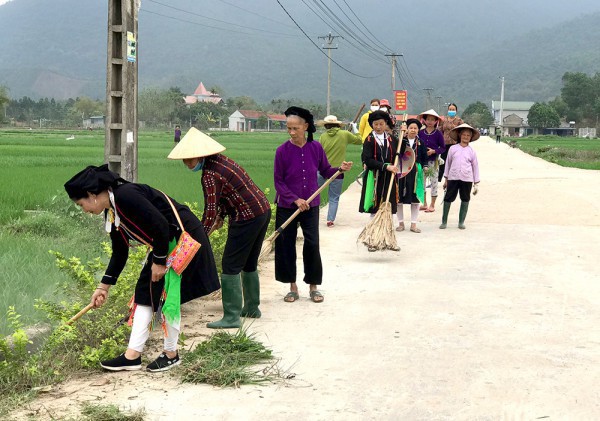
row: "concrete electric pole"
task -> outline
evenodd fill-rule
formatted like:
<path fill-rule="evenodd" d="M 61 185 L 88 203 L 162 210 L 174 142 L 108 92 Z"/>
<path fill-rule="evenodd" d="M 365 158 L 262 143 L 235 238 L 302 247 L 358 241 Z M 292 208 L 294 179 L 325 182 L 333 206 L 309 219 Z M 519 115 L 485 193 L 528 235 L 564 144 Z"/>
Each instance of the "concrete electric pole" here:
<path fill-rule="evenodd" d="M 110 169 L 118 173 L 125 179 L 133 182 L 137 181 L 138 129 L 137 117 L 138 71 L 137 57 L 138 15 L 141 0 L 108 0 L 107 75 L 106 96 L 105 137 L 105 160 L 109 165 Z"/>
<path fill-rule="evenodd" d="M 505 79 L 504 77 L 500 77 L 501 83 L 501 89 L 500 106 L 499 119 L 498 123 L 501 128 L 502 126 L 503 121 L 502 116 L 503 112 L 504 92 L 504 87 Z"/>
<path fill-rule="evenodd" d="M 436 96 L 436 98 L 438 101 L 438 107 L 437 112 L 440 116 L 441 114 L 441 102 L 442 96 Z"/>
<path fill-rule="evenodd" d="M 423 89 L 426 93 L 426 95 L 425 99 L 426 103 L 425 108 L 426 110 L 431 109 L 431 94 L 433 90 L 433 88 L 425 88 Z"/>
<path fill-rule="evenodd" d="M 394 92 L 395 90 L 395 71 L 397 64 L 396 58 L 401 56 L 402 58 L 403 54 L 390 53 L 391 54 L 385 54 L 386 57 L 391 57 L 391 62 L 392 66 L 391 71 L 391 85 L 392 95 L 394 104 L 394 111 L 396 108 L 396 103 L 395 105 L 396 100 Z"/>
<path fill-rule="evenodd" d="M 322 48 L 327 50 L 328 60 L 328 71 L 327 94 L 327 107 L 326 114 L 329 115 L 331 114 L 330 109 L 331 87 L 331 50 L 338 48 L 337 44 L 333 47 L 333 41 L 337 38 L 343 38 L 340 36 L 329 34 L 325 36 L 320 36 L 317 38 L 325 40 L 328 44 L 323 44 Z"/>

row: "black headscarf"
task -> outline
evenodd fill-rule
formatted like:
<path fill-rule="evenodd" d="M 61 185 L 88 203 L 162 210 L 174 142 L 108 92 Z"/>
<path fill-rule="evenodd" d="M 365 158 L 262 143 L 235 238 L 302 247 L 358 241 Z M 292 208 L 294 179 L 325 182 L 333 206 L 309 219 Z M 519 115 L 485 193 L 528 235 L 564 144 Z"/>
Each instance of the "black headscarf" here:
<path fill-rule="evenodd" d="M 416 124 L 419 130 L 421 129 L 422 125 L 421 121 L 418 121 L 420 120 L 413 118 L 409 118 L 411 119 L 407 119 L 406 124 L 407 129 L 410 124 Z"/>
<path fill-rule="evenodd" d="M 310 111 L 306 109 L 294 106 L 290 106 L 284 113 L 286 117 L 293 115 L 297 116 L 301 118 L 309 125 L 307 130 L 308 134 L 307 141 L 311 143 L 314 139 L 312 134 L 316 132 L 316 128 L 314 122 L 314 118 Z"/>
<path fill-rule="evenodd" d="M 96 194 L 106 190 L 110 187 L 115 187 L 120 184 L 127 183 L 120 175 L 108 169 L 108 163 L 100 166 L 89 166 L 75 175 L 68 181 L 64 185 L 66 191 L 71 199 L 76 200 L 88 197 L 88 192 Z"/>
<path fill-rule="evenodd" d="M 393 128 L 395 126 L 394 125 L 390 116 L 387 112 L 381 110 L 377 110 L 369 114 L 368 118 L 368 122 L 371 128 L 373 127 L 373 122 L 378 120 L 382 120 L 383 119 L 385 121 L 389 128 Z"/>

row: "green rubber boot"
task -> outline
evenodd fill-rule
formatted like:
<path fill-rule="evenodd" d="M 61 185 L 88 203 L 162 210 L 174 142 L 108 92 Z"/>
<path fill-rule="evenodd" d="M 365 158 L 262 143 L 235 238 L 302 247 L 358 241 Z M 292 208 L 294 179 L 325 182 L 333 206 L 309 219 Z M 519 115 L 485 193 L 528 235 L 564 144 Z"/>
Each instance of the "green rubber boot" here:
<path fill-rule="evenodd" d="M 233 275 L 222 274 L 221 279 L 222 299 L 224 316 L 221 320 L 214 322 L 207 323 L 208 328 L 216 329 L 235 328 L 239 328 L 241 324 L 240 318 L 240 314 L 242 306 L 242 291 L 240 275 L 241 274 Z"/>
<path fill-rule="evenodd" d="M 466 228 L 465 224 L 464 224 L 467 213 L 468 212 L 469 202 L 465 202 L 461 201 L 461 204 L 459 212 L 459 221 L 458 228 L 461 229 L 466 229 Z"/>
<path fill-rule="evenodd" d="M 260 285 L 258 271 L 253 272 L 242 272 L 242 285 L 243 289 L 244 305 L 241 312 L 241 317 L 256 318 L 261 318 L 261 312 L 258 308 L 260 304 Z"/>
<path fill-rule="evenodd" d="M 443 204 L 443 209 L 442 222 L 440 226 L 438 227 L 441 229 L 446 229 L 447 225 L 447 221 L 449 212 L 451 206 L 451 202 L 448 202 L 444 201 Z"/>

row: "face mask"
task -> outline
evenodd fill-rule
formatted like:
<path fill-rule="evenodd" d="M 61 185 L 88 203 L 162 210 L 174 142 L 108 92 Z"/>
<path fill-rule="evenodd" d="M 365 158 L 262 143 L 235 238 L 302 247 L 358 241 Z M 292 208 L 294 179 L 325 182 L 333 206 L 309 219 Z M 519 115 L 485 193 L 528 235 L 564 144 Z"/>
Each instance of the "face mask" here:
<path fill-rule="evenodd" d="M 378 106 L 371 106 L 370 109 L 373 112 L 378 110 L 381 108 Z"/>
<path fill-rule="evenodd" d="M 456 111 L 448 111 L 448 113 L 447 113 L 450 118 L 451 116 L 451 118 L 456 116 Z"/>
<path fill-rule="evenodd" d="M 202 169 L 204 164 L 204 159 L 200 161 L 196 165 L 192 170 L 194 172 L 196 172 Z"/>

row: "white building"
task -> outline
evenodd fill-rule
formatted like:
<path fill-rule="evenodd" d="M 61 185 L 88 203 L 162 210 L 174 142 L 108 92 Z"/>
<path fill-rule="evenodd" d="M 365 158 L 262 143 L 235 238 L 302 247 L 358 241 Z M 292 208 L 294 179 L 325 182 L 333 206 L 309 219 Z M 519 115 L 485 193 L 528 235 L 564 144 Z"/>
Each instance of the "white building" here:
<path fill-rule="evenodd" d="M 530 108 L 534 105 L 534 102 L 524 101 L 503 101 L 502 114 L 500 116 L 500 101 L 492 101 L 492 112 L 495 124 L 500 124 L 503 128 L 503 136 L 523 136 L 529 134 L 530 131 L 527 119 Z"/>

